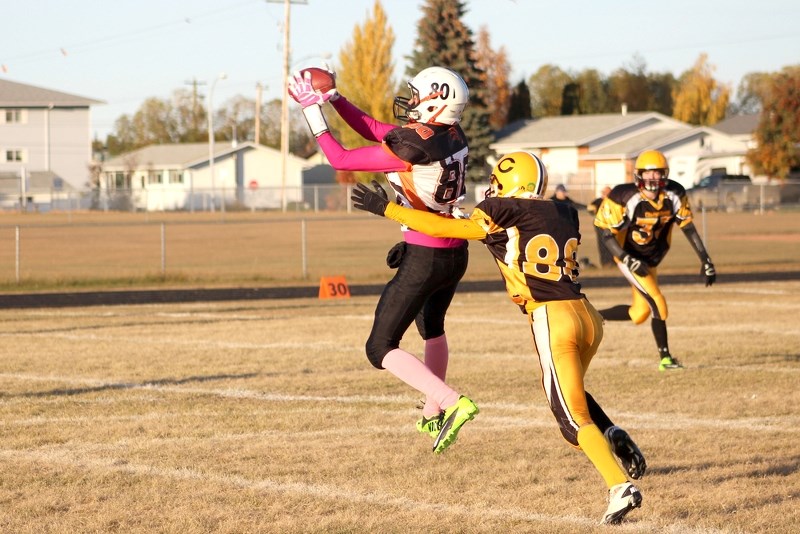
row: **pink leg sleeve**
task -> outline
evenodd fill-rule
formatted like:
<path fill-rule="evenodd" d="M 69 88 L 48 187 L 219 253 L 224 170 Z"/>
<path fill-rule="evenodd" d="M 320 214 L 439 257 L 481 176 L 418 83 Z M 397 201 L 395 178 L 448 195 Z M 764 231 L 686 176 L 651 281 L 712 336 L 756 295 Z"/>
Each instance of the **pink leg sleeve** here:
<path fill-rule="evenodd" d="M 439 378 L 443 381 L 445 380 L 449 357 L 449 353 L 447 339 L 445 334 L 425 341 L 425 365 Z M 441 410 L 440 406 L 429 397 L 427 397 L 423 410 L 423 415 L 427 417 L 434 415 Z"/>
<path fill-rule="evenodd" d="M 422 362 L 418 358 L 399 348 L 391 350 L 384 358 L 382 364 L 384 368 L 408 385 L 426 395 L 427 400 L 422 416 L 429 417 L 437 415 L 442 409 L 454 405 L 458 400 L 459 394 L 447 385 L 438 377 Z M 425 412 L 431 410 L 430 414 Z"/>

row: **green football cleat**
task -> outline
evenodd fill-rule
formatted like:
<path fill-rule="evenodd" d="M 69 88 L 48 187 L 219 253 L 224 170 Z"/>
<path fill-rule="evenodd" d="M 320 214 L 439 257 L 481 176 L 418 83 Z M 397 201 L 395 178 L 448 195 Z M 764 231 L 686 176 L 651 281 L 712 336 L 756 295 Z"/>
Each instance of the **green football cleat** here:
<path fill-rule="evenodd" d="M 442 427 L 443 419 L 443 412 L 429 419 L 424 416 L 416 422 L 416 427 L 419 432 L 423 434 L 427 434 L 434 438 L 437 437 Z"/>
<path fill-rule="evenodd" d="M 473 419 L 475 415 L 479 413 L 479 409 L 475 403 L 465 396 L 460 396 L 456 404 L 446 409 L 442 416 L 442 425 L 433 445 L 433 452 L 438 454 L 442 452 L 452 444 L 457 438 L 458 432 L 465 423 Z"/>
<path fill-rule="evenodd" d="M 681 370 L 685 368 L 678 360 L 671 356 L 665 356 L 661 358 L 659 366 L 659 371 L 672 370 Z"/>

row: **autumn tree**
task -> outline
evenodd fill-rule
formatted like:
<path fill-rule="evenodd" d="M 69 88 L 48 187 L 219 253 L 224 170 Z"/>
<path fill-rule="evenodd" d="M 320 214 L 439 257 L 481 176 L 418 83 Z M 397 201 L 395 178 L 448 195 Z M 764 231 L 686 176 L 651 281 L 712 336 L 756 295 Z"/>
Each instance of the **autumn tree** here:
<path fill-rule="evenodd" d="M 711 125 L 715 124 L 725 117 L 731 90 L 726 86 L 719 83 L 713 76 L 714 67 L 707 62 L 707 56 L 704 52 L 699 57 L 694 66 L 679 77 L 678 85 L 673 92 L 674 107 L 673 117 L 684 122 L 697 125 Z"/>
<path fill-rule="evenodd" d="M 759 123 L 755 133 L 756 147 L 748 152 L 748 159 L 755 172 L 774 178 L 784 179 L 792 168 L 800 166 L 800 96 L 800 66 L 786 68 L 780 73 L 772 77 L 764 92 L 763 109 Z"/>
<path fill-rule="evenodd" d="M 736 99 L 729 105 L 728 115 L 749 114 L 755 114 L 760 113 L 763 107 L 763 103 L 766 98 L 769 85 L 774 74 L 762 72 L 747 73 L 740 81 L 739 85 L 736 92 Z"/>
<path fill-rule="evenodd" d="M 393 99 L 395 92 L 395 83 L 393 79 L 394 64 L 392 54 L 395 38 L 382 5 L 376 0 L 364 23 L 354 27 L 352 40 L 346 43 L 339 53 L 339 66 L 337 74 L 337 88 L 354 104 L 376 119 L 385 122 L 393 122 Z M 338 115 L 329 114 L 330 122 L 342 144 L 350 148 L 371 144 L 348 126 Z M 355 173 L 339 171 L 336 176 L 338 182 L 369 181 L 380 176 L 374 173 L 359 172 Z"/>
<path fill-rule="evenodd" d="M 506 51 L 503 47 L 496 51 L 492 49 L 488 30 L 485 25 L 479 29 L 476 47 L 476 65 L 482 72 L 482 77 L 484 84 L 487 89 L 486 104 L 489 111 L 489 123 L 493 130 L 499 130 L 508 122 L 509 109 L 511 101 L 511 91 L 509 80 L 511 68 L 508 62 Z"/>
<path fill-rule="evenodd" d="M 494 140 L 489 122 L 488 92 L 481 69 L 478 67 L 472 31 L 466 26 L 462 20 L 466 10 L 463 0 L 426 0 L 421 6 L 422 14 L 417 26 L 417 35 L 413 52 L 408 58 L 409 62 L 407 72 L 410 77 L 429 66 L 441 66 L 450 68 L 460 74 L 465 81 L 470 91 L 469 102 L 462 116 L 461 126 L 467 136 L 469 144 L 469 165 L 467 171 L 467 178 L 474 182 L 486 181 L 488 169 L 487 160 L 490 154 L 489 144 Z"/>

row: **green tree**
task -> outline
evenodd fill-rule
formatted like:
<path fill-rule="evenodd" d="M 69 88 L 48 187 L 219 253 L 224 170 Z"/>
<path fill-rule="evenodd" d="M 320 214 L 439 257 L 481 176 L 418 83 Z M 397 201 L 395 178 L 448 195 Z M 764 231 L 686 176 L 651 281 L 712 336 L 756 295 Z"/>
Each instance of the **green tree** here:
<path fill-rule="evenodd" d="M 713 77 L 714 66 L 710 65 L 707 60 L 707 56 L 704 52 L 699 57 L 694 66 L 679 77 L 678 85 L 673 92 L 674 107 L 673 118 L 696 125 L 712 125 L 724 118 L 730 95 L 730 88 L 717 82 Z"/>
<path fill-rule="evenodd" d="M 649 96 L 647 110 L 651 111 L 655 111 L 671 117 L 674 109 L 673 94 L 677 81 L 671 73 L 652 73 L 647 76 L 649 91 Z"/>
<path fill-rule="evenodd" d="M 785 179 L 792 168 L 800 166 L 800 94 L 800 66 L 793 66 L 772 77 L 765 89 L 763 107 L 759 124 L 755 132 L 757 147 L 748 151 L 748 159 L 756 173 L 766 174 L 770 178 Z"/>
<path fill-rule="evenodd" d="M 532 118 L 531 103 L 531 97 L 528 85 L 523 78 L 513 89 L 510 100 L 507 123 L 512 123 L 519 120 L 526 120 Z"/>
<path fill-rule="evenodd" d="M 417 25 L 417 35 L 413 52 L 408 58 L 407 74 L 412 76 L 425 68 L 438 65 L 450 68 L 460 74 L 465 81 L 470 91 L 470 100 L 462 116 L 461 126 L 469 140 L 469 166 L 467 170 L 467 178 L 474 182 L 486 181 L 488 174 L 487 158 L 490 154 L 489 144 L 494 141 L 489 120 L 490 113 L 487 104 L 487 88 L 483 78 L 484 74 L 476 63 L 475 45 L 472 32 L 462 20 L 466 10 L 464 1 L 458 0 L 426 0 L 422 6 L 422 16 Z"/>
<path fill-rule="evenodd" d="M 624 103 L 629 111 L 645 111 L 650 110 L 650 86 L 646 70 L 646 64 L 640 56 L 634 56 L 631 63 L 616 70 L 608 77 L 609 92 L 612 99 L 611 104 L 614 111 L 618 111 Z"/>
<path fill-rule="evenodd" d="M 596 69 L 585 69 L 577 74 L 574 79 L 580 88 L 580 108 L 584 114 L 594 114 L 611 112 L 616 110 L 611 107 L 609 96 L 608 83 Z"/>
<path fill-rule="evenodd" d="M 571 75 L 555 65 L 547 64 L 540 67 L 529 79 L 529 85 L 531 97 L 531 109 L 533 117 L 557 116 L 561 114 L 562 98 L 565 85 L 573 82 Z"/>
<path fill-rule="evenodd" d="M 376 119 L 385 122 L 393 122 L 393 102 L 395 83 L 393 78 L 394 64 L 392 60 L 392 50 L 395 40 L 394 32 L 389 25 L 387 16 L 380 2 L 376 0 L 363 24 L 354 26 L 352 40 L 345 44 L 339 53 L 339 66 L 337 74 L 337 88 L 354 104 Z M 347 126 L 337 114 L 329 114 L 329 122 L 344 146 L 351 147 L 365 146 L 371 143 Z M 337 172 L 337 181 L 345 183 L 356 181 L 366 182 L 381 177 L 375 173 L 360 173 Z"/>

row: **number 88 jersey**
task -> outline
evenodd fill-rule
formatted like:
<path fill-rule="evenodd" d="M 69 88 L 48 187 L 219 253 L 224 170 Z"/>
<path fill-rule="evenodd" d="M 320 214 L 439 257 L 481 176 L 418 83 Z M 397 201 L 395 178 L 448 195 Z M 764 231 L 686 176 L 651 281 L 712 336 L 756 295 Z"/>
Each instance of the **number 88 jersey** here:
<path fill-rule="evenodd" d="M 484 229 L 488 235 L 482 240 L 492 254 L 503 276 L 508 294 L 527 314 L 537 307 L 539 303 L 555 300 L 569 300 L 583 298 L 577 278 L 579 273 L 577 254 L 580 237 L 578 215 L 576 209 L 568 204 L 539 199 L 495 198 L 486 199 L 477 205 L 470 218 Z"/>

